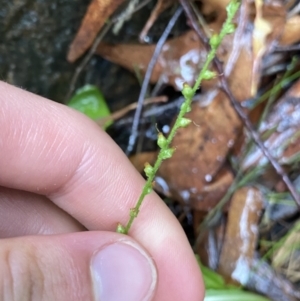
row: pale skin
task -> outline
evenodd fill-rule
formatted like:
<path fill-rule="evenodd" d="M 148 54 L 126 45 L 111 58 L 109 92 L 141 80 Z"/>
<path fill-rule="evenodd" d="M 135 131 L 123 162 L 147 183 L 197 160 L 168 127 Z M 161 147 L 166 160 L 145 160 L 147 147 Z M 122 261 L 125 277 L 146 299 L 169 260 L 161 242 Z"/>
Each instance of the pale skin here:
<path fill-rule="evenodd" d="M 134 206 L 145 182 L 112 139 L 93 122 L 76 111 L 0 81 L 0 238 L 0 282 L 0 299 L 5 301 L 28 300 L 63 300 L 82 301 L 97 300 L 93 294 L 94 290 L 90 272 L 90 258 L 95 251 L 107 244 L 125 239 L 143 250 L 155 264 L 158 276 L 151 300 L 162 301 L 203 301 L 204 289 L 199 268 L 185 235 L 176 219 L 158 196 L 154 192 L 147 196 L 140 213 L 127 237 L 115 232 L 117 221 L 126 224 L 130 208 Z"/>

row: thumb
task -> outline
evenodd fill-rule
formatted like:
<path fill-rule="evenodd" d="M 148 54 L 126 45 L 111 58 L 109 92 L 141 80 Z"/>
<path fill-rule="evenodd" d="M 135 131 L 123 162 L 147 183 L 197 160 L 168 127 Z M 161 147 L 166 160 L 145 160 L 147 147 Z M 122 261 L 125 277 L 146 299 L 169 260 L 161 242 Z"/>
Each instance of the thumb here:
<path fill-rule="evenodd" d="M 132 301 L 151 300 L 154 294 L 157 278 L 156 269 L 153 262 L 147 253 L 130 237 L 110 232 L 82 232 L 63 235 L 43 236 L 31 236 L 8 239 L 4 239 L 0 241 L 0 299 L 7 301 L 43 301 L 47 300 L 80 301 L 115 301 L 119 300 L 126 301 Z"/>

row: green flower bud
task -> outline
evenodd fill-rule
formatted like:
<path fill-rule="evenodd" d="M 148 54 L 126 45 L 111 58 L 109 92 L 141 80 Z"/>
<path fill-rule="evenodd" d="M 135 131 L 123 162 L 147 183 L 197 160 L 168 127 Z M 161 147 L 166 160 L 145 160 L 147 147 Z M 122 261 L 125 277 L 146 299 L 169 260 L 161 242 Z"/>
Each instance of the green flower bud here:
<path fill-rule="evenodd" d="M 231 0 L 229 4 L 228 4 L 226 8 L 227 14 L 229 18 L 233 18 L 238 9 L 240 5 L 239 1 L 233 0 Z"/>
<path fill-rule="evenodd" d="M 152 191 L 153 190 L 152 187 L 148 187 L 146 193 L 146 194 L 150 194 Z"/>
<path fill-rule="evenodd" d="M 162 148 L 166 147 L 168 143 L 167 144 L 167 140 L 161 132 L 158 133 L 158 138 L 157 143 L 160 148 Z"/>
<path fill-rule="evenodd" d="M 230 23 L 226 28 L 226 32 L 227 34 L 231 34 L 235 32 L 236 28 L 236 25 L 232 23 Z"/>
<path fill-rule="evenodd" d="M 150 177 L 153 173 L 153 167 L 147 162 L 146 161 L 144 171 L 147 177 Z"/>
<path fill-rule="evenodd" d="M 167 159 L 171 158 L 175 150 L 174 148 L 168 148 L 170 149 L 162 150 L 160 153 L 160 155 L 163 160 L 166 159 Z"/>
<path fill-rule="evenodd" d="M 184 127 L 188 126 L 191 122 L 191 120 L 187 118 L 184 118 L 184 117 L 180 119 L 179 124 L 180 127 Z"/>
<path fill-rule="evenodd" d="M 215 78 L 217 76 L 216 72 L 208 70 L 206 70 L 203 75 L 203 79 L 205 80 L 209 80 Z"/>
<path fill-rule="evenodd" d="M 126 228 L 122 225 L 119 223 L 118 223 L 117 227 L 116 232 L 122 234 L 128 234 L 126 232 Z"/>
<path fill-rule="evenodd" d="M 219 44 L 220 44 L 220 40 L 219 35 L 215 34 L 213 34 L 209 41 L 210 46 L 214 49 L 218 48 Z"/>
<path fill-rule="evenodd" d="M 136 218 L 139 212 L 137 209 L 133 208 L 131 208 L 130 211 L 130 215 L 131 217 L 135 217 Z"/>
<path fill-rule="evenodd" d="M 192 99 L 194 95 L 194 91 L 193 91 L 192 87 L 191 87 L 186 83 L 184 83 L 183 86 L 182 93 L 185 99 L 189 99 L 190 100 Z"/>
<path fill-rule="evenodd" d="M 181 110 L 185 113 L 192 111 L 191 110 L 191 108 L 189 104 L 185 102 L 181 105 Z"/>

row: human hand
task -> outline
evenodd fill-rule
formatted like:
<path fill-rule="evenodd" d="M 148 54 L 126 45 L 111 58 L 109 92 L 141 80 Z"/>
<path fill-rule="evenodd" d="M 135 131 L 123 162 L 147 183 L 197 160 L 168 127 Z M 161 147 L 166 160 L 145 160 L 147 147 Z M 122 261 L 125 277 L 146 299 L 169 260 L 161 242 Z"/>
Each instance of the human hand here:
<path fill-rule="evenodd" d="M 0 273 L 0 299 L 5 301 L 64 300 L 138 301 L 142 300 L 171 301 L 199 301 L 203 299 L 204 290 L 199 268 L 184 233 L 173 215 L 155 193 L 148 195 L 137 218 L 132 226 L 129 237 L 114 232 L 118 221 L 125 225 L 128 218 L 129 208 L 133 207 L 141 191 L 144 181 L 131 165 L 117 145 L 93 122 L 76 111 L 4 83 L 0 82 L 0 216 Z"/>

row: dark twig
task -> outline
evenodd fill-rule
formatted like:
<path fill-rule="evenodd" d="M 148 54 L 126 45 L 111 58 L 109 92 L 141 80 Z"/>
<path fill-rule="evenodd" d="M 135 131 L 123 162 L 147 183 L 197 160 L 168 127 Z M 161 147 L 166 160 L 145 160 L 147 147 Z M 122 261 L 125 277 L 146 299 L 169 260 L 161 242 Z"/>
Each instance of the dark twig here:
<path fill-rule="evenodd" d="M 86 55 L 82 61 L 76 69 L 72 78 L 68 92 L 64 100 L 64 103 L 67 103 L 73 93 L 74 92 L 77 81 L 81 73 L 88 63 L 95 52 L 99 44 L 110 29 L 112 27 L 113 23 L 109 21 L 104 28 L 97 37 L 94 42 L 88 53 Z"/>
<path fill-rule="evenodd" d="M 276 52 L 282 52 L 295 51 L 299 51 L 300 49 L 300 44 L 295 44 L 297 45 L 291 45 L 283 46 L 277 45 L 274 50 Z"/>
<path fill-rule="evenodd" d="M 68 92 L 64 100 L 65 104 L 70 98 L 75 89 L 76 84 L 79 77 L 81 73 L 84 69 L 94 54 L 99 44 L 103 39 L 112 26 L 114 24 L 120 21 L 120 19 L 124 19 L 140 10 L 143 7 L 151 1 L 147 0 L 146 0 L 141 3 L 132 11 L 128 14 L 122 14 L 116 17 L 111 20 L 109 20 L 103 30 L 99 33 L 92 46 L 82 61 L 76 69 L 72 78 Z"/>
<path fill-rule="evenodd" d="M 134 147 L 138 133 L 138 127 L 141 114 L 143 106 L 142 105 L 143 101 L 145 98 L 150 80 L 152 73 L 159 56 L 164 45 L 169 35 L 177 20 L 182 12 L 182 8 L 180 6 L 170 20 L 167 26 L 159 40 L 157 44 L 151 59 L 148 65 L 142 85 L 141 89 L 137 103 L 138 105 L 134 115 L 134 117 L 130 135 L 126 151 L 126 154 L 129 155 L 132 151 Z"/>
<path fill-rule="evenodd" d="M 220 61 L 216 57 L 213 62 L 219 74 L 219 79 L 222 89 L 229 99 L 232 105 L 245 126 L 249 132 L 253 140 L 258 146 L 269 161 L 277 173 L 282 179 L 288 188 L 292 196 L 299 207 L 300 207 L 300 196 L 299 194 L 293 185 L 287 174 L 282 167 L 270 153 L 260 138 L 259 134 L 255 130 L 251 122 L 241 106 L 232 93 L 225 77 L 223 67 Z M 202 30 L 199 25 L 192 11 L 192 9 L 188 0 L 179 0 L 185 12 L 191 23 L 194 30 L 195 30 L 204 45 L 208 51 L 210 48 L 207 38 Z"/>

